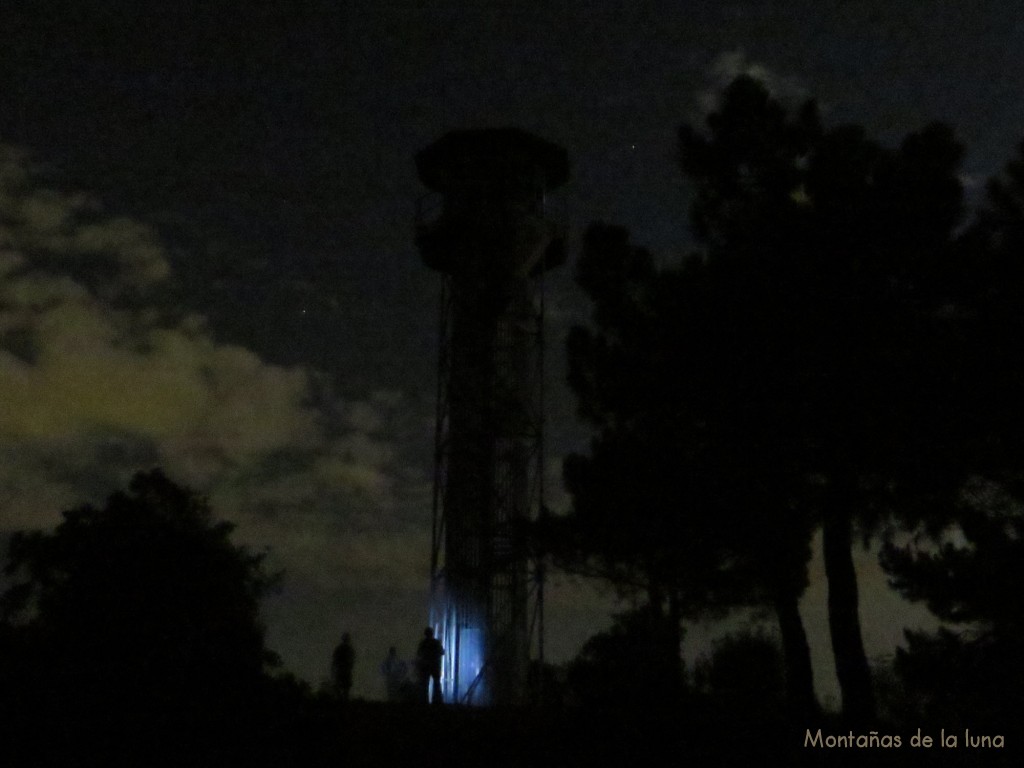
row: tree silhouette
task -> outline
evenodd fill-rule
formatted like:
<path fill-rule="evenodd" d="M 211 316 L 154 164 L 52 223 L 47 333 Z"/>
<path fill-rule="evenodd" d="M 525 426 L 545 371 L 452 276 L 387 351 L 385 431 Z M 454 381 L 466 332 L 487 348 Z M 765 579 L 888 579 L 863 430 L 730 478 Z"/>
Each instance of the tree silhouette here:
<path fill-rule="evenodd" d="M 654 274 L 648 254 L 628 247 L 628 234 L 610 226 L 589 230 L 577 280 L 594 301 L 596 331 L 575 328 L 569 340 L 570 381 L 579 399 L 581 415 L 600 430 L 587 457 L 573 456 L 565 464 L 566 484 L 573 496 L 578 549 L 599 554 L 604 576 L 617 583 L 646 583 L 653 606 L 667 597 L 671 615 L 746 602 L 767 602 L 775 607 L 782 630 L 790 703 L 802 712 L 816 709 L 808 644 L 796 604 L 805 586 L 811 526 L 805 507 L 797 503 L 804 470 L 792 455 L 803 446 L 784 440 L 788 392 L 775 374 L 777 338 L 785 329 L 772 328 L 762 317 L 764 273 L 778 266 L 734 248 L 729 258 L 691 259 L 681 269 Z M 710 241 L 725 240 L 712 216 L 728 217 L 731 229 L 749 228 L 751 252 L 785 242 L 803 213 L 790 194 L 798 184 L 794 158 L 805 154 L 818 125 L 813 110 L 807 110 L 800 125 L 788 125 L 780 108 L 763 98 L 758 104 L 770 136 L 732 135 L 736 152 L 760 153 L 760 166 L 747 159 L 742 167 L 759 178 L 730 179 L 721 173 L 732 159 L 707 153 L 705 194 L 697 200 L 696 232 Z M 750 91 L 736 90 L 726 101 L 727 113 L 750 111 Z M 728 132 L 730 121 L 712 118 Z M 779 193 L 764 195 L 757 183 Z M 765 199 L 778 205 L 768 211 Z"/>
<path fill-rule="evenodd" d="M 723 353 L 735 323 L 722 313 L 743 308 L 724 299 L 734 286 L 713 278 L 707 266 L 693 259 L 683 269 L 655 272 L 649 254 L 631 246 L 625 229 L 595 224 L 587 232 L 576 279 L 593 300 L 595 329 L 574 328 L 569 339 L 570 382 L 578 397 L 580 414 L 598 429 L 589 454 L 568 456 L 563 470 L 573 500 L 573 512 L 561 522 L 562 537 L 556 548 L 564 566 L 606 579 L 620 588 L 646 594 L 649 608 L 666 613 L 666 625 L 678 628 L 664 646 L 665 668 L 678 667 L 679 622 L 683 617 L 750 603 L 774 605 L 783 631 L 790 704 L 801 711 L 815 710 L 809 650 L 796 603 L 806 584 L 810 526 L 803 509 L 793 503 L 791 479 L 784 478 L 773 439 L 777 431 L 764 409 L 750 411 L 745 381 L 734 376 L 742 358 Z"/>
<path fill-rule="evenodd" d="M 722 108 L 708 118 L 708 136 L 686 126 L 679 132 L 683 169 L 697 188 L 692 219 L 715 277 L 734 286 L 732 300 L 745 308 L 728 314 L 740 348 L 750 351 L 735 373 L 748 384 L 748 407 L 739 412 L 774 424 L 778 471 L 796 481 L 791 493 L 822 521 L 829 592 L 829 624 L 845 714 L 856 719 L 869 720 L 875 710 L 857 611 L 857 587 L 851 551 L 855 521 L 865 530 L 898 507 L 949 494 L 960 475 L 946 474 L 959 432 L 946 416 L 961 394 L 952 371 L 959 370 L 955 330 L 942 311 L 954 232 L 961 218 L 961 188 L 956 173 L 962 150 L 946 127 L 936 124 L 906 138 L 897 150 L 883 148 L 856 125 L 823 130 L 810 101 L 791 118 L 757 81 L 741 77 L 727 89 Z"/>
<path fill-rule="evenodd" d="M 730 709 L 771 711 L 781 704 L 785 686 L 783 660 L 778 643 L 766 635 L 748 630 L 729 635 L 715 642 L 711 657 L 695 665 L 694 684 L 700 690 L 709 694 Z"/>
<path fill-rule="evenodd" d="M 577 395 L 580 414 L 598 429 L 589 455 L 571 455 L 564 463 L 565 485 L 573 497 L 573 513 L 553 526 L 560 534 L 555 550 L 563 566 L 606 579 L 623 591 L 645 595 L 649 611 L 664 618 L 647 626 L 669 627 L 650 648 L 663 656 L 661 668 L 671 675 L 679 676 L 680 621 L 684 615 L 706 604 L 712 573 L 716 571 L 720 553 L 701 543 L 709 539 L 713 518 L 687 518 L 679 514 L 689 495 L 700 491 L 689 479 L 699 480 L 695 472 L 680 473 L 683 457 L 692 453 L 692 436 L 680 427 L 673 400 L 667 395 L 674 382 L 662 372 L 672 355 L 671 343 L 660 331 L 666 326 L 661 317 L 668 294 L 656 276 L 649 254 L 630 245 L 626 230 L 594 224 L 588 231 L 577 269 L 577 282 L 593 299 L 596 332 L 579 326 L 571 331 L 568 343 L 570 383 Z"/>
<path fill-rule="evenodd" d="M 258 616 L 258 602 L 273 581 L 262 569 L 262 557 L 230 543 L 231 524 L 214 521 L 206 501 L 155 470 L 134 475 L 127 492 L 113 493 L 101 509 L 88 505 L 64 512 L 62 522 L 51 532 L 20 532 L 12 539 L 5 568 L 10 584 L 0 599 L 0 626 L 16 653 L 7 660 L 5 674 L 16 679 L 23 694 L 51 717 L 96 712 L 152 712 L 205 711 L 239 702 L 262 682 L 265 668 L 277 658 L 264 647 L 264 632 Z"/>
<path fill-rule="evenodd" d="M 966 496 L 956 525 L 930 547 L 920 542 L 899 547 L 889 544 L 883 551 L 882 561 L 893 585 L 909 600 L 925 602 L 930 610 L 947 624 L 936 633 L 906 632 L 907 647 L 897 650 L 896 669 L 902 680 L 920 698 L 919 716 L 934 721 L 1015 725 L 1024 711 L 1024 668 L 1019 651 L 1024 629 L 1024 603 L 1018 586 L 1024 578 L 1024 515 L 1020 501 L 1008 495 L 1005 488 L 979 480 Z"/>
<path fill-rule="evenodd" d="M 1016 724 L 1024 710 L 1024 670 L 1018 650 L 1024 631 L 1024 607 L 1018 587 L 1024 574 L 1024 479 L 1019 468 L 1024 464 L 1024 416 L 1019 402 L 1024 382 L 1024 323 L 1020 310 L 1024 288 L 1024 142 L 1003 173 L 988 183 L 986 203 L 965 235 L 947 276 L 948 314 L 954 315 L 961 340 L 958 373 L 961 397 L 948 419 L 956 424 L 956 448 L 948 451 L 945 470 L 970 479 L 959 488 L 952 515 L 930 517 L 923 526 L 913 517 L 902 522 L 917 535 L 909 545 L 887 544 L 881 559 L 893 586 L 909 599 L 923 602 L 947 625 L 935 634 L 907 633 L 907 647 L 898 650 L 896 667 L 904 682 L 922 698 L 920 715 L 936 719 Z"/>
<path fill-rule="evenodd" d="M 662 612 L 646 607 L 617 616 L 612 628 L 589 638 L 577 656 L 568 666 L 566 683 L 569 695 L 581 705 L 635 710 L 678 704 L 681 694 L 682 668 L 678 653 L 673 656 L 664 653 L 660 645 L 678 635 L 678 628 L 671 627 Z"/>
<path fill-rule="evenodd" d="M 985 435 L 972 420 L 949 416 L 968 402 L 973 331 L 952 311 L 962 258 L 953 236 L 962 214 L 958 164 L 963 151 L 946 126 L 932 124 L 891 150 L 872 140 L 857 125 L 823 129 L 811 101 L 791 116 L 756 80 L 740 77 L 726 90 L 721 108 L 707 118 L 707 135 L 687 126 L 680 130 L 682 168 L 694 186 L 693 228 L 704 250 L 677 270 L 654 271 L 649 254 L 629 245 L 626 231 L 597 225 L 588 232 L 577 279 L 593 300 L 595 330 L 574 329 L 569 340 L 570 379 L 583 417 L 598 429 L 589 455 L 568 458 L 564 475 L 574 503 L 562 546 L 614 583 L 646 590 L 651 607 L 666 605 L 669 617 L 741 602 L 772 602 L 779 617 L 790 701 L 804 709 L 814 707 L 808 645 L 796 606 L 805 585 L 811 531 L 823 526 L 832 644 L 846 716 L 867 722 L 874 715 L 871 675 L 861 637 L 852 550 L 856 526 L 866 535 L 880 522 L 898 514 L 904 522 L 950 515 L 956 490 L 969 474 L 962 441 L 984 442 Z"/>
<path fill-rule="evenodd" d="M 955 459 L 967 472 L 997 482 L 1018 498 L 1024 497 L 1024 488 L 1019 471 L 1024 459 L 1024 411 L 1019 406 L 1021 388 L 1024 382 L 1024 316 L 1019 310 L 1024 297 L 1024 144 L 1020 143 L 1017 156 L 1006 165 L 1003 173 L 988 182 L 986 201 L 972 226 L 966 231 L 946 278 L 950 298 L 947 313 L 955 316 L 961 342 L 959 375 L 962 395 L 955 420 L 960 431 Z"/>

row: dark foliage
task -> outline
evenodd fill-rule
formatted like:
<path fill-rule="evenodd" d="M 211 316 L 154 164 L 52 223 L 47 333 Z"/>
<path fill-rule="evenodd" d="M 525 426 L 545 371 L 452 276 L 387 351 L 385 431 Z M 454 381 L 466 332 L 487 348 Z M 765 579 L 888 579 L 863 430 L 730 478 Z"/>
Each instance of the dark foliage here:
<path fill-rule="evenodd" d="M 897 650 L 896 672 L 917 698 L 918 715 L 928 722 L 973 723 L 1013 725 L 1024 715 L 1024 663 L 1020 655 L 1020 641 L 1024 634 L 1024 602 L 1019 587 L 1024 580 L 1024 513 L 1018 501 L 1006 495 L 1005 488 L 979 483 L 958 516 L 958 521 L 937 544 L 932 537 L 901 547 L 889 544 L 882 553 L 882 564 L 890 576 L 890 583 L 909 600 L 925 602 L 931 612 L 948 624 L 936 633 L 907 632 L 907 646 Z"/>
<path fill-rule="evenodd" d="M 947 313 L 955 316 L 961 340 L 958 373 L 962 398 L 946 418 L 955 424 L 961 441 L 944 468 L 970 477 L 957 494 L 954 513 L 925 518 L 908 546 L 887 545 L 881 559 L 893 586 L 909 599 L 922 602 L 946 624 L 938 633 L 908 632 L 906 646 L 898 651 L 895 671 L 917 699 L 918 715 L 933 721 L 1016 724 L 1024 713 L 1024 670 L 1019 651 L 1024 631 L 1024 603 L 1019 596 L 1024 573 L 1024 518 L 1020 499 L 1024 497 L 1021 469 L 1024 464 L 1024 412 L 1019 403 L 1024 381 L 1024 323 L 1020 309 L 1024 294 L 1024 143 L 1001 175 L 989 182 L 987 202 L 963 237 L 947 278 L 951 300 Z"/>
<path fill-rule="evenodd" d="M 745 630 L 718 640 L 715 644 L 711 657 L 696 663 L 693 676 L 695 688 L 717 699 L 725 710 L 752 715 L 758 712 L 777 710 L 785 705 L 785 673 L 782 653 L 778 643 L 766 635 Z"/>
<path fill-rule="evenodd" d="M 667 605 L 671 619 L 740 603 L 773 603 L 779 616 L 791 703 L 805 711 L 814 708 L 809 655 L 796 603 L 805 586 L 811 531 L 823 526 L 832 644 L 847 715 L 864 723 L 874 715 L 871 679 L 859 625 L 857 584 L 851 553 L 858 527 L 865 538 L 884 521 L 940 526 L 954 516 L 957 491 L 974 472 L 1006 466 L 1017 455 L 1005 376 L 992 362 L 1014 349 L 1007 333 L 965 289 L 970 268 L 981 263 L 955 237 L 963 215 L 958 167 L 964 151 L 947 126 L 932 123 L 891 149 L 871 139 L 860 126 L 822 127 L 813 101 L 791 113 L 754 80 L 742 76 L 729 86 L 703 132 L 685 126 L 680 132 L 681 165 L 696 190 L 691 220 L 704 252 L 677 269 L 656 271 L 648 253 L 631 245 L 625 230 L 597 224 L 588 230 L 576 280 L 594 302 L 593 329 L 574 328 L 569 341 L 570 378 L 582 417 L 597 429 L 588 455 L 569 457 L 563 472 L 574 503 L 572 515 L 552 528 L 563 561 L 629 589 L 647 592 L 651 606 Z M 975 241 L 1008 240 L 1005 212 L 1019 203 L 1009 184 L 995 184 L 1001 230 Z"/>
<path fill-rule="evenodd" d="M 134 476 L 127 492 L 114 493 L 101 508 L 86 505 L 63 513 L 63 521 L 51 532 L 21 532 L 12 539 L 5 571 L 10 583 L 0 599 L 3 633 L 8 651 L 1 661 L 7 712 L 26 719 L 46 717 L 64 723 L 101 716 L 108 720 L 187 715 L 195 717 L 237 707 L 266 683 L 265 669 L 277 659 L 266 649 L 257 604 L 273 581 L 262 571 L 262 557 L 230 543 L 231 524 L 214 521 L 205 501 L 156 470 Z"/>
<path fill-rule="evenodd" d="M 566 679 L 566 699 L 577 705 L 617 709 L 645 709 L 678 706 L 682 701 L 684 676 L 677 648 L 671 647 L 678 639 L 678 629 L 669 625 L 666 617 L 648 607 L 618 616 L 611 629 L 591 637 L 568 667 Z"/>
<path fill-rule="evenodd" d="M 855 523 L 866 531 L 896 511 L 905 516 L 931 514 L 937 499 L 948 505 L 965 472 L 958 462 L 967 426 L 947 416 L 965 402 L 960 374 L 964 353 L 960 330 L 943 311 L 951 299 L 948 277 L 955 262 L 954 232 L 962 216 L 958 167 L 963 151 L 946 126 L 933 123 L 890 150 L 868 137 L 859 125 L 823 129 L 810 102 L 791 117 L 758 82 L 741 77 L 726 90 L 722 109 L 709 117 L 707 135 L 685 126 L 679 133 L 683 168 L 698 189 L 692 211 L 695 231 L 704 243 L 710 280 L 732 290 L 717 317 L 736 339 L 719 347 L 735 364 L 734 379 L 748 384 L 743 392 L 721 375 L 728 412 L 736 418 L 733 435 L 751 430 L 774 447 L 764 470 L 779 479 L 788 498 L 823 526 L 832 642 L 847 715 L 869 721 L 873 710 L 870 677 L 857 615 L 857 585 L 850 552 Z M 799 537 L 810 528 L 785 526 Z"/>

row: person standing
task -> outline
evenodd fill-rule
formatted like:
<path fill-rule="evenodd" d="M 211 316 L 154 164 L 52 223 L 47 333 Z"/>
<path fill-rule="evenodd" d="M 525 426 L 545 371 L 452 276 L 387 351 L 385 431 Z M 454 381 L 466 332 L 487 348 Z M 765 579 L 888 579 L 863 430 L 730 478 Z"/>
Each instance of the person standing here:
<path fill-rule="evenodd" d="M 342 637 L 340 644 L 335 648 L 332 657 L 332 680 L 335 691 L 342 701 L 348 701 L 352 684 L 352 676 L 355 654 L 351 641 L 350 634 L 346 632 Z"/>
<path fill-rule="evenodd" d="M 417 676 L 420 689 L 420 701 L 431 702 L 430 681 L 433 680 L 433 703 L 438 704 L 443 702 L 440 679 L 441 673 L 441 660 L 444 654 L 442 643 L 434 637 L 434 633 L 431 627 L 424 628 L 423 638 L 420 642 L 417 649 Z"/>

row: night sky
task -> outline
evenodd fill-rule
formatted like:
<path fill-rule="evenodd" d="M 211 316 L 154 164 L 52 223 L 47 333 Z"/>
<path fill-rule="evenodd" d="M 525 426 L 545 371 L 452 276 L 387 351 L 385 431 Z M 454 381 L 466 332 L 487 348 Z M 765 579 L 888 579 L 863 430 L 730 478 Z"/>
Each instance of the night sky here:
<path fill-rule="evenodd" d="M 688 250 L 686 187 L 676 162 L 675 130 L 713 108 L 716 91 L 742 71 L 760 77 L 788 104 L 816 96 L 827 124 L 858 121 L 891 143 L 934 118 L 950 122 L 968 147 L 964 179 L 971 201 L 1024 135 L 1024 28 L 1019 3 L 942 1 L 672 2 L 602 0 L 558 2 L 192 2 L 34 0 L 0 7 L 0 545 L 17 528 L 53 526 L 64 508 L 106 496 L 138 469 L 160 464 L 170 476 L 207 494 L 217 514 L 237 523 L 236 540 L 271 551 L 270 566 L 286 569 L 284 588 L 265 605 L 269 645 L 283 655 L 287 668 L 316 685 L 327 676 L 331 647 L 349 630 L 358 650 L 355 695 L 381 696 L 377 666 L 392 643 L 409 657 L 426 618 L 439 278 L 421 263 L 412 240 L 416 200 L 426 191 L 415 176 L 414 153 L 453 128 L 515 125 L 568 148 L 573 180 L 553 200 L 552 213 L 570 224 L 572 259 L 583 227 L 595 219 L 624 225 L 667 266 Z M 571 263 L 548 280 L 550 506 L 566 507 L 558 487 L 561 455 L 586 445 L 564 382 L 563 339 L 570 324 L 586 318 L 587 307 L 573 291 Z M 556 662 L 571 657 L 586 637 L 607 625 L 609 599 L 560 577 L 548 610 L 548 650 Z M 862 553 L 862 611 L 869 654 L 890 653 L 903 625 L 922 620 L 887 593 L 871 553 Z M 822 577 L 817 560 L 804 609 L 823 692 L 831 695 Z"/>

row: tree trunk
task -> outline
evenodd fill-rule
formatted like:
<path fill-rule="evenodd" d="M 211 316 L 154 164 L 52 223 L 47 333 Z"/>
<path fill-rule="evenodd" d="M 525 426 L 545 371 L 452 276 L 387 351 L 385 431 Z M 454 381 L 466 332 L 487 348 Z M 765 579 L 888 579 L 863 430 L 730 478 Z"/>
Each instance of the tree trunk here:
<path fill-rule="evenodd" d="M 780 591 L 775 600 L 775 605 L 782 642 L 785 668 L 786 692 L 787 703 L 793 716 L 799 718 L 817 714 L 820 710 L 814 690 L 812 666 L 809 647 L 803 623 L 798 608 L 798 595 L 792 591 Z"/>
<path fill-rule="evenodd" d="M 858 609 L 858 592 L 856 575 L 852 555 L 852 523 L 850 514 L 843 508 L 850 504 L 849 499 L 837 499 L 838 504 L 828 511 L 823 528 L 824 560 L 828 586 L 829 626 L 837 675 L 841 689 L 843 712 L 853 723 L 868 724 L 874 719 L 875 707 L 870 671 L 863 645 Z"/>

